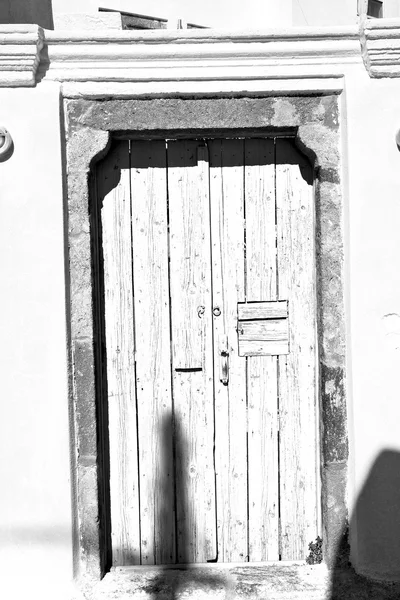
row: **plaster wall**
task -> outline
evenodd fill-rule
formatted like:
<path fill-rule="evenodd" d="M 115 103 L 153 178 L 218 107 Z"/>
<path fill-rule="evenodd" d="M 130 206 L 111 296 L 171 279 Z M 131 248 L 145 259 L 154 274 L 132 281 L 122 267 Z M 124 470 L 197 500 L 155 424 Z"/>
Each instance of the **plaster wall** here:
<path fill-rule="evenodd" d="M 400 419 L 400 405 L 397 379 L 400 355 L 400 271 L 398 267 L 400 252 L 400 189 L 399 166 L 400 155 L 394 139 L 400 124 L 398 109 L 400 82 L 396 80 L 371 80 L 363 70 L 354 70 L 346 79 L 346 89 L 348 144 L 348 230 L 347 256 L 349 301 L 350 367 L 352 392 L 350 438 L 353 469 L 349 479 L 350 504 L 353 511 L 351 538 L 353 562 L 360 571 L 380 577 L 387 575 L 400 577 L 398 509 L 400 502 L 398 474 L 400 462 L 400 440 L 398 426 Z"/>
<path fill-rule="evenodd" d="M 0 314 L 2 385 L 0 429 L 0 478 L 4 483 L 0 497 L 0 561 L 10 583 L 8 598 L 21 598 L 21 588 L 29 589 L 31 597 L 45 597 L 45 585 L 51 598 L 51 586 L 57 581 L 57 598 L 72 575 L 72 549 L 70 491 L 68 403 L 66 349 L 62 175 L 59 106 L 59 84 L 42 81 L 33 89 L 0 89 L 1 122 L 13 135 L 15 146 L 14 156 L 0 166 L 0 280 L 2 284 L 2 310 Z M 398 108 L 400 81 L 396 79 L 370 79 L 361 62 L 356 68 L 347 67 L 341 115 L 345 133 L 343 137 L 343 166 L 345 185 L 345 285 L 347 313 L 350 467 L 348 493 L 351 518 L 350 535 L 352 562 L 360 572 L 378 577 L 399 578 L 400 533 L 397 529 L 400 484 L 398 480 L 400 448 L 398 428 L 400 417 L 397 377 L 400 353 L 400 271 L 398 267 L 400 252 L 400 199 L 399 153 L 394 138 L 400 123 Z"/>
<path fill-rule="evenodd" d="M 1 122 L 11 133 L 14 140 L 14 154 L 8 161 L 0 164 L 0 278 L 2 290 L 0 320 L 1 409 L 0 426 L 0 479 L 2 483 L 0 498 L 0 559 L 4 597 L 15 599 L 26 597 L 66 598 L 72 571 L 70 466 L 66 349 L 63 220 L 59 109 L 59 85 L 43 83 L 34 89 L 4 89 L 0 90 Z"/>

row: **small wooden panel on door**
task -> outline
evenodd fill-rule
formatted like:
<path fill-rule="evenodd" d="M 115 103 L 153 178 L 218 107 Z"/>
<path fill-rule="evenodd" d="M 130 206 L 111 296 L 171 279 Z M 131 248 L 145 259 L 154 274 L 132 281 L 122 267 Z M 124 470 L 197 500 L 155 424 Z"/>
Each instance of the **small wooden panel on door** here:
<path fill-rule="evenodd" d="M 305 559 L 309 544 L 319 534 L 318 429 L 316 366 L 313 169 L 289 139 L 157 140 L 115 142 L 109 155 L 97 168 L 98 195 L 103 204 L 102 215 L 108 391 L 109 395 L 112 547 L 114 565 L 207 562 L 234 562 Z"/>

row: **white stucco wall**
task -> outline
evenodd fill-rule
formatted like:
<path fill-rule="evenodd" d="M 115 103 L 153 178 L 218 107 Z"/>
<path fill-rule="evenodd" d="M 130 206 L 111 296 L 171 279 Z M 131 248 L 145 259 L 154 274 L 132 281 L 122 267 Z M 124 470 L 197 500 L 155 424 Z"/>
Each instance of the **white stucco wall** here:
<path fill-rule="evenodd" d="M 3 598 L 43 597 L 62 598 L 72 572 L 71 519 L 68 406 L 66 358 L 63 218 L 58 85 L 42 83 L 35 89 L 0 89 L 0 121 L 12 134 L 15 146 L 14 154 L 8 161 L 0 164 L 0 278 L 2 290 L 0 320 L 1 409 L 0 424 L 0 479 L 2 483 L 0 498 L 0 557 Z"/>
<path fill-rule="evenodd" d="M 350 297 L 350 337 L 349 341 L 352 391 L 350 436 L 352 469 L 349 481 L 350 504 L 365 503 L 365 492 L 373 494 L 376 510 L 389 515 L 397 515 L 400 504 L 400 493 L 390 489 L 389 480 L 396 477 L 393 467 L 400 468 L 400 440 L 398 424 L 400 420 L 399 386 L 397 380 L 400 363 L 400 273 L 398 266 L 400 251 L 400 153 L 396 146 L 395 135 L 400 126 L 398 103 L 400 96 L 400 80 L 371 80 L 363 70 L 354 70 L 346 79 L 347 126 L 348 130 L 348 223 L 347 264 L 349 271 L 348 290 Z M 361 515 L 352 520 L 352 559 L 359 570 L 375 575 L 392 572 L 400 576 L 397 517 L 390 521 L 392 529 L 386 532 L 374 520 L 376 516 L 373 510 L 368 527 Z M 372 490 L 371 471 L 377 458 L 384 482 L 380 492 Z M 395 461 L 389 465 L 380 458 L 385 451 L 391 451 Z"/>
<path fill-rule="evenodd" d="M 53 597 L 52 584 L 57 585 L 57 599 L 72 575 L 72 555 L 66 343 L 62 177 L 59 108 L 59 85 L 44 80 L 32 89 L 0 89 L 0 121 L 13 135 L 15 146 L 14 156 L 0 166 L 0 277 L 2 292 L 0 317 L 2 381 L 2 396 L 0 426 L 0 480 L 4 482 L 0 496 L 0 563 L 9 585 L 8 598 L 20 598 L 24 586 L 34 598 L 36 580 L 38 597 Z M 352 513 L 351 528 L 352 561 L 359 570 L 370 575 L 400 576 L 397 537 L 383 534 L 379 527 L 366 527 L 362 514 L 352 514 L 360 501 L 360 495 L 369 485 L 371 470 L 384 452 L 400 453 L 400 407 L 397 377 L 400 364 L 400 271 L 398 264 L 400 253 L 400 154 L 395 143 L 395 135 L 400 125 L 400 79 L 371 80 L 361 64 L 346 71 L 342 118 L 345 123 L 343 144 L 346 197 L 346 241 L 345 248 L 349 373 L 348 379 L 350 456 L 349 505 Z M 384 492 L 376 497 L 377 510 L 397 515 L 400 498 L 396 491 L 392 495 Z M 147 13 L 164 14 L 152 9 L 148 4 Z"/>

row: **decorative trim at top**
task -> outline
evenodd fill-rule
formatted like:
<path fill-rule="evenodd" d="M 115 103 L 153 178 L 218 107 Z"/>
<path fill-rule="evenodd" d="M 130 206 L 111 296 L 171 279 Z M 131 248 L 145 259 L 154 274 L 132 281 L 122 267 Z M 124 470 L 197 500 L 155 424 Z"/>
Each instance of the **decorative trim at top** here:
<path fill-rule="evenodd" d="M 282 78 L 341 77 L 346 64 L 362 63 L 358 29 L 354 27 L 317 29 L 310 28 L 240 32 L 221 31 L 208 29 L 198 30 L 103 31 L 54 32 L 46 31 L 47 57 L 41 63 L 40 74 L 50 80 L 65 82 L 120 82 L 127 83 L 162 82 L 249 81 Z"/>
<path fill-rule="evenodd" d="M 244 31 L 233 31 L 206 29 L 127 31 L 106 29 L 94 30 L 44 30 L 36 25 L 0 25 L 0 87 L 33 86 L 45 76 L 46 80 L 77 84 L 127 84 L 143 86 L 152 95 L 152 85 L 159 89 L 164 83 L 168 88 L 175 82 L 192 82 L 194 87 L 209 81 L 215 91 L 216 81 L 224 87 L 227 82 L 249 82 L 256 93 L 256 81 L 327 78 L 338 78 L 343 76 L 350 65 L 364 63 L 370 77 L 400 77 L 400 19 L 368 19 L 361 17 L 360 26 L 312 28 L 296 28 Z"/>
<path fill-rule="evenodd" d="M 34 86 L 36 82 L 36 74 L 40 59 L 40 52 L 44 44 L 44 33 L 42 28 L 36 25 L 31 25 L 0 25 L 0 87 L 15 87 Z"/>
<path fill-rule="evenodd" d="M 363 52 L 363 57 L 366 68 L 371 77 L 376 78 L 391 77 L 389 78 L 400 77 L 400 19 L 365 19 L 364 25 L 361 29 L 361 40 Z"/>

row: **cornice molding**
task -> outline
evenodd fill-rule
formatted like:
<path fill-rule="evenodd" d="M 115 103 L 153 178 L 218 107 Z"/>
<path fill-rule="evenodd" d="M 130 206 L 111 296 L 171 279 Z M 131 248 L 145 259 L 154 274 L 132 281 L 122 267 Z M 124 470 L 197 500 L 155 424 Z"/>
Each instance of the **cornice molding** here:
<path fill-rule="evenodd" d="M 0 87 L 17 87 L 34 86 L 36 82 L 36 74 L 40 59 L 40 53 L 44 43 L 44 36 L 43 29 L 36 25 L 31 25 L 0 25 Z"/>
<path fill-rule="evenodd" d="M 109 83 L 125 83 L 148 84 L 152 81 L 157 88 L 161 82 L 247 81 L 298 78 L 339 77 L 343 75 L 344 65 L 362 63 L 358 30 L 355 26 L 344 28 L 316 29 L 305 28 L 298 29 L 240 32 L 209 30 L 179 30 L 76 32 L 46 32 L 46 56 L 40 66 L 39 77 L 62 82 Z"/>
<path fill-rule="evenodd" d="M 212 93 L 244 89 L 257 93 L 275 87 L 265 82 L 294 80 L 318 80 L 343 77 L 350 66 L 364 63 L 370 77 L 400 77 L 400 19 L 361 19 L 359 26 L 323 28 L 299 28 L 244 31 L 211 30 L 152 30 L 148 31 L 96 30 L 69 30 L 47 31 L 35 25 L 0 25 L 0 87 L 33 86 L 44 78 L 71 86 L 84 85 L 96 94 L 111 86 L 119 86 L 122 94 L 134 92 L 137 87 L 145 94 L 158 94 L 163 85 L 166 93 L 180 93 L 183 82 L 184 93 L 195 93 L 207 81 Z M 320 86 L 304 84 L 304 88 L 311 90 Z"/>
<path fill-rule="evenodd" d="M 377 78 L 390 77 L 388 78 L 400 77 L 400 19 L 365 19 L 364 24 L 361 30 L 361 38 L 364 62 L 370 77 Z"/>

